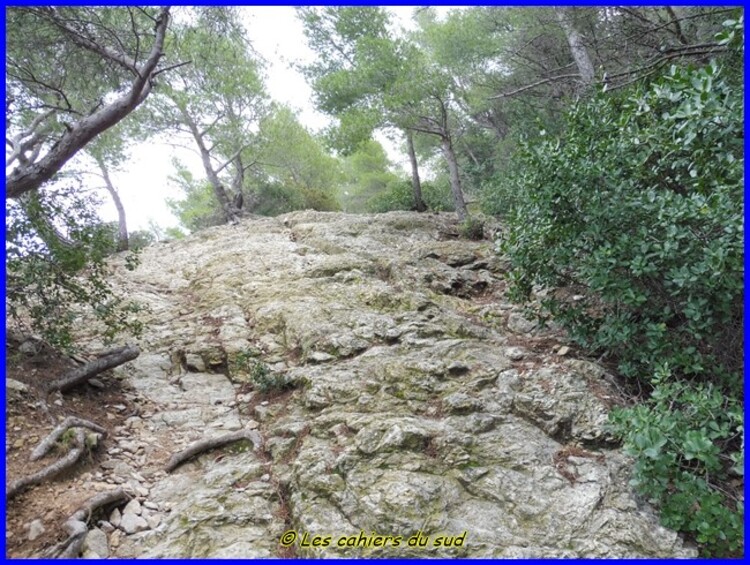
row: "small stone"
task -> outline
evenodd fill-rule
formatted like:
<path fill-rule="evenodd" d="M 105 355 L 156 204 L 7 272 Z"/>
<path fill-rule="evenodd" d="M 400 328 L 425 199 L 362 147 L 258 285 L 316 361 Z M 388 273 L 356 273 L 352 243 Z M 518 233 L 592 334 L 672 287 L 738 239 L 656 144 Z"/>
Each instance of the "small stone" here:
<path fill-rule="evenodd" d="M 37 355 L 40 351 L 40 345 L 32 340 L 25 340 L 19 347 L 20 352 L 30 356 Z"/>
<path fill-rule="evenodd" d="M 148 496 L 149 495 L 149 491 L 148 489 L 144 487 L 139 486 L 134 488 L 135 493 L 139 496 L 144 497 Z"/>
<path fill-rule="evenodd" d="M 114 530 L 116 531 L 112 532 L 109 539 L 111 548 L 115 548 L 117 547 L 121 544 L 122 531 L 118 530 Z"/>
<path fill-rule="evenodd" d="M 474 412 L 481 409 L 481 403 L 476 399 L 462 392 L 456 392 L 444 398 L 443 403 L 446 408 L 452 413 L 465 413 Z"/>
<path fill-rule="evenodd" d="M 309 356 L 309 360 L 317 363 L 321 363 L 331 361 L 335 359 L 334 356 L 324 352 L 320 352 L 316 351 Z"/>
<path fill-rule="evenodd" d="M 203 359 L 200 355 L 188 353 L 185 357 L 185 360 L 187 368 L 190 371 L 202 373 L 206 372 L 206 365 Z"/>
<path fill-rule="evenodd" d="M 525 352 L 521 348 L 517 347 L 508 347 L 505 353 L 508 358 L 512 361 L 518 361 L 522 360 L 525 356 Z"/>
<path fill-rule="evenodd" d="M 103 383 L 98 379 L 94 378 L 90 378 L 87 382 L 91 386 L 97 389 L 103 390 L 105 387 L 104 383 Z"/>
<path fill-rule="evenodd" d="M 557 354 L 559 356 L 563 356 L 567 355 L 570 351 L 570 348 L 567 346 L 562 346 L 558 349 Z"/>
<path fill-rule="evenodd" d="M 29 541 L 33 541 L 39 538 L 46 531 L 41 520 L 35 518 L 28 526 L 28 533 L 27 537 Z"/>
<path fill-rule="evenodd" d="M 142 447 L 136 443 L 132 441 L 122 441 L 119 445 L 125 452 L 136 453 Z"/>
<path fill-rule="evenodd" d="M 6 391 L 10 392 L 10 391 L 18 393 L 28 393 L 29 389 L 28 385 L 14 379 L 6 378 Z"/>
<path fill-rule="evenodd" d="M 124 411 L 127 407 L 126 406 L 121 404 L 118 404 L 113 406 L 114 409 L 120 412 Z"/>
<path fill-rule="evenodd" d="M 13 442 L 13 448 L 18 449 L 22 449 L 25 443 L 22 437 Z"/>
<path fill-rule="evenodd" d="M 537 326 L 537 322 L 526 319 L 519 312 L 512 312 L 508 318 L 507 327 L 511 332 L 519 334 L 527 334 L 534 330 Z"/>
<path fill-rule="evenodd" d="M 128 514 L 140 515 L 142 512 L 142 508 L 140 502 L 136 499 L 132 499 L 125 507 L 122 512 L 123 517 Z"/>
<path fill-rule="evenodd" d="M 105 558 L 109 557 L 109 547 L 106 533 L 97 528 L 93 528 L 87 533 L 83 543 L 82 549 L 84 553 L 90 552 L 96 555 L 100 558 Z"/>
<path fill-rule="evenodd" d="M 157 514 L 148 517 L 147 520 L 148 526 L 152 529 L 156 529 L 159 525 L 161 522 L 161 515 Z"/>
<path fill-rule="evenodd" d="M 132 534 L 149 529 L 149 526 L 145 519 L 138 515 L 131 513 L 124 513 L 119 527 L 127 534 Z"/>
<path fill-rule="evenodd" d="M 155 510 L 156 512 L 159 508 L 159 506 L 155 503 L 151 501 L 145 501 L 142 506 L 150 510 Z"/>
<path fill-rule="evenodd" d="M 121 522 L 122 517 L 121 513 L 119 509 L 115 508 L 111 513 L 109 518 L 109 522 L 115 527 L 119 527 Z"/>
<path fill-rule="evenodd" d="M 115 527 L 109 522 L 104 520 L 100 520 L 97 525 L 100 530 L 107 534 L 111 534 L 115 529 Z"/>

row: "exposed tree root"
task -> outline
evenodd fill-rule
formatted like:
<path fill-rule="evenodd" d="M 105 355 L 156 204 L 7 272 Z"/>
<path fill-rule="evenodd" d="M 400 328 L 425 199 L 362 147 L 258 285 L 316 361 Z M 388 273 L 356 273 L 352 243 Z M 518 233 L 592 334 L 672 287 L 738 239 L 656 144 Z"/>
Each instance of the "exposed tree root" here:
<path fill-rule="evenodd" d="M 87 428 L 106 436 L 107 433 L 105 429 L 95 423 L 72 416 L 68 416 L 44 439 L 41 441 L 33 451 L 30 457 L 31 461 L 36 461 L 45 455 L 52 447 L 57 440 L 70 428 L 79 427 Z"/>
<path fill-rule="evenodd" d="M 57 475 L 63 471 L 73 466 L 81 457 L 85 451 L 85 434 L 82 428 L 76 428 L 74 437 L 76 445 L 62 458 L 50 465 L 31 475 L 13 482 L 8 488 L 6 492 L 6 500 L 10 500 L 30 486 L 38 484 Z"/>
<path fill-rule="evenodd" d="M 98 494 L 90 498 L 73 514 L 68 518 L 63 527 L 68 534 L 67 539 L 46 551 L 47 557 L 76 558 L 80 556 L 85 537 L 88 532 L 88 523 L 92 516 L 99 508 L 109 505 L 117 505 L 129 501 L 130 497 L 121 486 L 111 491 Z"/>
<path fill-rule="evenodd" d="M 173 455 L 170 459 L 165 468 L 166 472 L 170 473 L 179 466 L 191 458 L 206 451 L 220 447 L 233 442 L 244 440 L 249 440 L 254 444 L 254 448 L 258 449 L 262 443 L 261 435 L 255 430 L 240 430 L 240 431 L 212 438 L 205 439 L 195 442 L 183 450 Z"/>
<path fill-rule="evenodd" d="M 58 390 L 62 392 L 69 390 L 85 382 L 92 377 L 104 371 L 120 365 L 136 358 L 140 353 L 139 347 L 134 346 L 124 346 L 104 352 L 101 357 L 82 366 L 74 369 L 64 376 L 51 382 L 47 388 L 47 394 Z"/>

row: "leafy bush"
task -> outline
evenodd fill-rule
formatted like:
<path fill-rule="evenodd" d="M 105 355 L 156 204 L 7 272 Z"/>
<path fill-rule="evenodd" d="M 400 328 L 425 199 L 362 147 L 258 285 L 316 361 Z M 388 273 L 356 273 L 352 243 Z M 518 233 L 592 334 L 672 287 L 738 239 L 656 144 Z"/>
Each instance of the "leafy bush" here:
<path fill-rule="evenodd" d="M 73 349 L 72 329 L 86 310 L 104 324 L 103 339 L 108 343 L 121 331 L 137 336 L 141 331 L 141 325 L 134 316 L 140 309 L 138 305 L 117 295 L 107 279 L 109 271 L 104 258 L 112 252 L 112 234 L 100 223 L 95 213 L 94 200 L 85 194 L 81 187 L 71 183 L 29 195 L 21 203 L 6 199 L 6 305 L 9 318 L 23 326 L 27 324 L 53 347 L 69 351 Z M 128 268 L 134 268 L 138 259 L 131 255 L 126 258 Z"/>
<path fill-rule="evenodd" d="M 463 237 L 470 240 L 481 240 L 484 236 L 484 222 L 478 218 L 472 217 L 468 217 L 459 227 L 459 231 Z"/>
<path fill-rule="evenodd" d="M 276 392 L 282 392 L 294 387 L 287 380 L 283 374 L 272 372 L 270 368 L 264 363 L 256 360 L 251 363 L 249 376 L 251 381 L 256 389 L 261 393 L 266 394 Z"/>
<path fill-rule="evenodd" d="M 727 84 L 715 63 L 699 69 L 673 69 L 649 88 L 624 97 L 600 96 L 573 109 L 565 141 L 549 139 L 525 147 L 523 172 L 515 178 L 515 189 L 522 199 L 510 217 L 511 233 L 504 246 L 516 267 L 512 274 L 515 291 L 526 296 L 535 284 L 549 287 L 574 286 L 588 289 L 587 300 L 572 302 L 551 298 L 545 306 L 570 329 L 575 339 L 593 351 L 617 353 L 620 371 L 627 376 L 649 375 L 656 363 L 666 359 L 677 374 L 708 377 L 738 389 L 742 355 L 743 229 L 743 140 L 742 91 Z"/>
<path fill-rule="evenodd" d="M 515 172 L 504 189 L 518 199 L 508 218 L 509 231 L 500 246 L 514 264 L 509 278 L 515 299 L 527 299 L 535 287 L 553 289 L 541 303 L 587 351 L 617 360 L 620 373 L 646 384 L 652 395 L 646 404 L 615 413 L 612 419 L 628 450 L 637 457 L 633 484 L 660 508 L 665 525 L 693 534 L 708 555 L 737 555 L 742 545 L 743 505 L 729 477 L 740 469 L 744 451 L 742 443 L 743 341 L 743 90 L 741 73 L 729 74 L 714 62 L 698 68 L 672 66 L 663 76 L 618 95 L 601 93 L 576 105 L 569 114 L 565 138 L 559 139 L 544 135 L 538 142 L 524 144 Z M 737 47 L 742 45 L 742 22 L 728 22 L 724 41 L 732 45 L 727 60 L 735 67 Z"/>
<path fill-rule="evenodd" d="M 367 208 L 370 212 L 383 212 L 399 210 L 414 210 L 415 206 L 412 185 L 410 180 L 398 180 L 388 184 L 387 189 L 369 200 Z M 437 211 L 449 211 L 453 210 L 452 198 L 449 185 L 438 178 L 437 182 L 426 181 L 422 183 L 422 193 L 423 199 L 430 210 Z"/>
<path fill-rule="evenodd" d="M 742 438 L 744 429 L 742 406 L 711 384 L 692 385 L 684 382 L 671 382 L 669 369 L 665 366 L 658 370 L 653 382 L 654 389 L 648 402 L 633 408 L 613 412 L 611 418 L 619 435 L 623 438 L 626 453 L 636 458 L 632 483 L 651 503 L 660 506 L 662 524 L 673 529 L 691 533 L 704 548 L 705 555 L 737 555 L 742 546 L 744 505 L 738 477 L 744 476 L 744 460 Z M 731 484 L 732 477 L 735 481 L 734 492 L 719 485 Z"/>

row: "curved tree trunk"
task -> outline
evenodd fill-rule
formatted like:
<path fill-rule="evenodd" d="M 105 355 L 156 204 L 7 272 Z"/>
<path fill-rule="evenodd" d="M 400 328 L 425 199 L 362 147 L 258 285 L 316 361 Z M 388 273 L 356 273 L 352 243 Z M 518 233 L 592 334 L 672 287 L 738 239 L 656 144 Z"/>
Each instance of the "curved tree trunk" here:
<path fill-rule="evenodd" d="M 405 131 L 407 143 L 407 147 L 411 166 L 412 184 L 415 205 L 417 212 L 423 212 L 427 210 L 427 207 L 422 196 L 421 184 L 413 139 L 413 132 L 407 129 Z"/>
<path fill-rule="evenodd" d="M 450 176 L 451 186 L 454 204 L 459 221 L 463 222 L 467 219 L 468 214 L 461 186 L 457 160 L 451 139 L 446 136 L 441 138 L 441 146 L 443 154 L 448 164 Z"/>
<path fill-rule="evenodd" d="M 105 187 L 112 197 L 118 213 L 118 232 L 117 251 L 125 251 L 129 249 L 129 239 L 125 212 L 124 207 L 117 191 L 112 183 L 103 159 L 96 157 L 96 161 L 100 169 L 105 183 Z"/>
<path fill-rule="evenodd" d="M 59 139 L 41 159 L 28 163 L 23 156 L 23 150 L 17 158 L 18 164 L 6 177 L 6 198 L 17 198 L 25 193 L 36 190 L 44 183 L 49 180 L 74 156 L 88 143 L 99 134 L 115 125 L 129 114 L 144 101 L 151 91 L 154 76 L 159 73 L 157 65 L 163 55 L 163 47 L 169 21 L 169 7 L 163 7 L 155 20 L 155 38 L 147 59 L 139 66 L 136 61 L 128 60 L 126 54 L 111 50 L 80 35 L 76 29 L 69 28 L 67 23 L 57 16 L 54 10 L 46 12 L 51 22 L 58 27 L 76 43 L 105 60 L 131 67 L 135 79 L 117 98 L 73 124 L 68 132 Z M 17 139 L 15 144 L 19 150 L 24 145 L 21 139 Z M 34 143 L 42 143 L 34 135 Z M 31 131 L 25 138 L 37 132 Z"/>

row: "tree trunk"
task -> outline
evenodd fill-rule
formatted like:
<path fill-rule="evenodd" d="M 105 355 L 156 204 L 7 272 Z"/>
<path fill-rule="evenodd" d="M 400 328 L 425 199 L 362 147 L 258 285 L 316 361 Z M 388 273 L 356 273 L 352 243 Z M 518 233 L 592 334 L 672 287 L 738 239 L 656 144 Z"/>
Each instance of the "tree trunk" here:
<path fill-rule="evenodd" d="M 201 157 L 205 172 L 221 208 L 227 223 L 232 223 L 238 221 L 239 215 L 239 211 L 232 202 L 211 163 L 210 152 L 206 147 L 201 134 L 196 124 L 183 108 L 179 108 L 182 116 L 182 120 L 190 130 L 198 147 Z"/>
<path fill-rule="evenodd" d="M 118 232 L 117 251 L 125 251 L 129 249 L 129 241 L 128 232 L 124 207 L 117 191 L 112 183 L 103 159 L 97 157 L 96 161 L 101 171 L 105 183 L 105 187 L 112 197 L 118 213 Z"/>
<path fill-rule="evenodd" d="M 567 8 L 563 7 L 556 7 L 555 12 L 561 27 L 565 33 L 571 52 L 573 58 L 579 72 L 584 89 L 590 87 L 594 81 L 594 67 L 582 38 L 569 18 L 569 13 Z"/>
<path fill-rule="evenodd" d="M 417 212 L 423 212 L 427 210 L 427 207 L 423 200 L 417 160 L 413 140 L 413 132 L 407 129 L 405 131 L 407 143 L 407 147 L 411 166 L 412 184 L 415 205 Z"/>
<path fill-rule="evenodd" d="M 454 204 L 459 221 L 462 222 L 467 219 L 468 214 L 461 186 L 457 161 L 452 142 L 450 137 L 441 137 L 441 146 L 443 154 L 448 164 L 450 176 L 451 187 Z"/>

